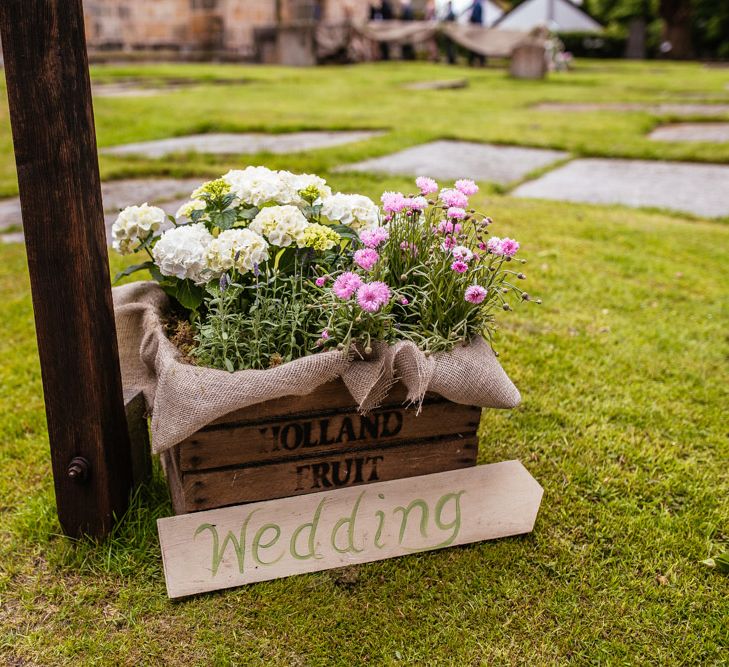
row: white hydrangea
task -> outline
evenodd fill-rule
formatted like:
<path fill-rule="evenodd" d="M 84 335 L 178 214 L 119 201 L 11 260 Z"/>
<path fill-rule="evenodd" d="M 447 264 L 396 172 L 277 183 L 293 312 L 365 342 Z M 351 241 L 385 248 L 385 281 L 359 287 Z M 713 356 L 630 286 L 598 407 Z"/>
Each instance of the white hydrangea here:
<path fill-rule="evenodd" d="M 322 203 L 323 199 L 330 197 L 332 193 L 331 189 L 323 178 L 312 174 L 296 174 L 286 171 L 280 171 L 279 175 L 284 185 L 285 186 L 278 204 L 289 204 L 297 206 L 304 206 L 307 202 L 301 197 L 300 192 L 309 188 L 316 188 L 319 192 L 319 198 L 314 200 L 314 204 Z"/>
<path fill-rule="evenodd" d="M 279 173 L 264 167 L 256 167 L 250 166 L 242 170 L 232 170 L 223 176 L 223 180 L 230 184 L 231 190 L 237 197 L 243 203 L 260 207 L 268 203 L 278 203 L 287 197 L 287 187 Z"/>
<path fill-rule="evenodd" d="M 199 210 L 204 210 L 206 207 L 206 202 L 200 199 L 194 199 L 182 205 L 177 211 L 175 215 L 175 219 L 189 219 L 194 211 Z"/>
<path fill-rule="evenodd" d="M 269 259 L 268 250 L 269 245 L 262 236 L 249 228 L 243 229 L 232 229 L 224 231 L 209 244 L 207 251 L 207 268 L 215 276 L 219 276 L 235 267 L 241 274 L 253 271 L 256 265 L 260 265 Z"/>
<path fill-rule="evenodd" d="M 144 203 L 140 206 L 130 206 L 122 210 L 112 226 L 113 249 L 124 255 L 134 253 L 139 247 L 142 241 L 148 237 L 150 233 L 158 231 L 166 218 L 165 212 L 161 209 Z"/>
<path fill-rule="evenodd" d="M 379 210 L 376 204 L 370 199 L 362 195 L 337 193 L 323 200 L 322 214 L 332 221 L 337 221 L 358 231 L 379 227 Z"/>
<path fill-rule="evenodd" d="M 152 251 L 155 262 L 163 275 L 172 276 L 182 279 L 188 279 L 198 284 L 203 284 L 210 279 L 206 261 L 207 250 L 213 238 L 206 228 L 201 222 L 177 227 L 169 230 L 162 235 Z"/>
<path fill-rule="evenodd" d="M 296 243 L 309 225 L 305 216 L 297 207 L 290 205 L 267 207 L 261 210 L 250 225 L 250 229 L 259 234 L 266 237 L 270 243 L 276 246 L 285 247 Z"/>

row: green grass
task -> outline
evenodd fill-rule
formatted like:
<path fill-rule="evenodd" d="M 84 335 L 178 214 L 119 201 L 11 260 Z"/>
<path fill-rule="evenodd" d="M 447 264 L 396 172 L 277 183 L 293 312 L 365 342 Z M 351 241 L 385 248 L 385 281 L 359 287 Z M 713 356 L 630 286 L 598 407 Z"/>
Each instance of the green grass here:
<path fill-rule="evenodd" d="M 495 232 L 522 240 L 530 292 L 544 297 L 542 307 L 523 307 L 503 317 L 498 343 L 503 365 L 524 394 L 523 406 L 511 412 L 484 412 L 479 463 L 520 458 L 546 490 L 541 512 L 532 535 L 254 585 L 172 603 L 166 599 L 155 519 L 172 512 L 160 472 L 141 492 L 112 538 L 103 544 L 75 543 L 58 535 L 25 256 L 21 246 L 0 246 L 0 566 L 0 663 L 14 665 L 394 664 L 726 664 L 729 645 L 729 578 L 699 563 L 729 548 L 729 490 L 727 426 L 729 338 L 729 225 L 622 208 L 536 202 L 485 192 L 479 204 L 497 220 Z M 96 69 L 98 77 L 241 75 L 257 81 L 231 90 L 221 86 L 138 100 L 100 100 L 97 105 L 102 145 L 204 129 L 286 129 L 320 127 L 388 127 L 392 134 L 372 142 L 287 157 L 258 156 L 266 164 L 327 173 L 333 165 L 441 136 L 555 146 L 589 154 L 729 161 L 729 146 L 713 148 L 648 144 L 641 133 L 655 121 L 642 114 L 537 115 L 525 106 L 545 99 L 665 100 L 688 92 L 717 96 L 729 75 L 695 65 L 599 63 L 536 85 L 508 82 L 500 72 L 397 65 L 309 71 L 201 66 Z M 174 164 L 102 159 L 105 174 L 216 173 L 229 164 L 195 158 Z M 403 93 L 395 85 L 420 78 L 452 76 L 472 77 L 471 89 L 433 93 Z M 376 196 L 382 189 L 408 188 L 406 180 L 329 174 L 332 186 Z M 7 190 L 11 191 L 12 156 L 5 145 L 1 154 Z"/>

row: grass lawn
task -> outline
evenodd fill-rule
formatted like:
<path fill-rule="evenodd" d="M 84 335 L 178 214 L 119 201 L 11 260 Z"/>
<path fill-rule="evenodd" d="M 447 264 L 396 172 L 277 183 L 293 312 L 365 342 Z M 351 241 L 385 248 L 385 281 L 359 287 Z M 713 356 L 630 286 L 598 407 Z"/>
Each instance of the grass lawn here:
<path fill-rule="evenodd" d="M 480 463 L 520 458 L 546 490 L 541 512 L 532 535 L 265 583 L 172 603 L 166 599 L 155 520 L 172 512 L 159 470 L 110 540 L 100 545 L 62 539 L 56 517 L 26 264 L 22 245 L 0 245 L 0 636 L 0 662 L 11 665 L 108 664 L 438 664 L 726 664 L 729 645 L 729 578 L 699 563 L 729 548 L 729 446 L 727 435 L 729 332 L 729 225 L 654 212 L 512 199 L 492 189 L 482 192 L 479 203 L 496 221 L 495 233 L 522 240 L 530 291 L 544 298 L 542 307 L 524 307 L 504 316 L 497 344 L 503 365 L 523 394 L 524 404 L 512 412 L 485 411 L 482 423 Z M 129 77 L 197 77 L 207 85 L 158 97 L 97 100 L 100 145 L 208 130 L 386 127 L 391 133 L 369 142 L 297 155 L 244 158 L 271 166 L 322 172 L 335 188 L 378 196 L 383 189 L 410 189 L 406 179 L 328 173 L 333 166 L 435 138 L 450 137 L 565 148 L 574 153 L 729 162 L 729 146 L 649 143 L 643 135 L 661 119 L 642 113 L 537 113 L 528 107 L 541 101 L 668 101 L 729 100 L 729 71 L 689 64 L 592 62 L 542 83 L 511 82 L 499 71 L 398 64 L 310 70 L 209 66 L 104 67 L 93 71 L 98 81 Z M 183 156 L 168 162 L 102 158 L 105 177 L 153 174 L 217 174 L 242 160 Z M 10 195 L 16 187 L 5 105 L 0 130 L 0 190 Z M 404 81 L 469 76 L 472 85 L 463 91 L 413 92 L 396 87 Z M 212 86 L 209 77 L 250 78 L 246 85 Z"/>

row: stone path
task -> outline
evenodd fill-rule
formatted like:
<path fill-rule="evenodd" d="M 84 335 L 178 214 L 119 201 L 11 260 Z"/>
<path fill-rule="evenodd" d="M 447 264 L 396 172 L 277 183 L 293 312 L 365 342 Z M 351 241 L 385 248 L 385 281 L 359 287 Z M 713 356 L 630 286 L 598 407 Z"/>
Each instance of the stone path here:
<path fill-rule="evenodd" d="M 667 142 L 698 142 L 721 143 L 729 142 L 729 123 L 681 123 L 677 124 L 665 125 L 657 128 L 650 133 L 649 138 L 653 140 Z"/>
<path fill-rule="evenodd" d="M 206 179 L 198 177 L 190 179 L 167 179 L 114 181 L 102 184 L 102 193 L 104 205 L 107 239 L 111 238 L 110 229 L 120 209 L 133 204 L 149 203 L 158 205 L 171 215 L 185 202 L 189 200 L 189 194 Z M 0 201 L 0 242 L 19 242 L 23 241 L 21 209 L 18 198 Z"/>
<path fill-rule="evenodd" d="M 114 155 L 138 155 L 153 159 L 160 158 L 173 153 L 193 152 L 209 154 L 229 155 L 234 154 L 250 154 L 265 152 L 284 154 L 331 147 L 365 140 L 382 135 L 382 131 L 311 131 L 280 134 L 243 133 L 239 134 L 225 133 L 216 133 L 184 136 L 160 140 L 127 144 L 104 149 L 103 153 Z"/>
<path fill-rule="evenodd" d="M 729 216 L 729 165 L 709 165 L 636 160 L 586 159 L 577 159 L 535 180 L 521 185 L 511 195 L 518 197 L 603 204 L 620 204 L 637 207 L 656 207 L 691 213 L 705 217 L 718 217 Z"/>
<path fill-rule="evenodd" d="M 447 90 L 468 88 L 469 84 L 469 79 L 452 79 L 450 80 L 443 80 L 421 81 L 410 83 L 404 86 L 406 89 L 419 91 L 426 90 Z"/>
<path fill-rule="evenodd" d="M 729 104 L 699 104 L 695 103 L 687 104 L 668 103 L 662 104 L 626 103 L 541 103 L 532 107 L 539 111 L 580 112 L 611 111 L 646 112 L 658 115 L 703 116 L 717 116 L 729 114 Z"/>
<path fill-rule="evenodd" d="M 532 148 L 493 145 L 455 141 L 437 141 L 404 150 L 393 154 L 340 167 L 337 171 L 375 172 L 394 175 L 431 176 L 436 178 L 453 179 L 466 177 L 481 181 L 505 184 L 520 180 L 530 172 L 547 166 L 569 156 L 565 152 Z"/>

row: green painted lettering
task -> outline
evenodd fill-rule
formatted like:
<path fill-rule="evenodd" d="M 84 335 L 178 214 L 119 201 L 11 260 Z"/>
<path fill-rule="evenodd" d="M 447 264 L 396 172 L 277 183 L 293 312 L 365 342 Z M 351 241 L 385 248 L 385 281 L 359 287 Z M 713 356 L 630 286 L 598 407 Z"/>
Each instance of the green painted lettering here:
<path fill-rule="evenodd" d="M 263 561 L 259 554 L 259 549 L 267 549 L 275 545 L 281 535 L 281 529 L 277 524 L 271 523 L 267 523 L 260 527 L 254 536 L 251 550 L 254 561 L 260 565 L 271 565 L 276 563 L 284 556 L 283 551 L 278 557 L 271 561 Z M 268 542 L 262 543 L 263 536 L 267 530 L 274 530 L 274 536 Z"/>
<path fill-rule="evenodd" d="M 345 552 L 355 553 L 363 551 L 363 548 L 356 548 L 354 544 L 354 536 L 356 516 L 362 499 L 366 492 L 364 490 L 358 497 L 354 505 L 350 516 L 339 519 L 332 530 L 331 539 L 331 545 L 338 553 L 347 553 Z M 341 549 L 337 544 L 337 535 L 339 531 L 345 524 L 348 524 L 347 535 L 347 547 Z"/>
<path fill-rule="evenodd" d="M 297 527 L 293 533 L 290 542 L 290 553 L 296 560 L 318 559 L 324 558 L 321 554 L 316 554 L 316 544 L 315 537 L 323 507 L 326 499 L 320 501 L 315 513 L 312 522 L 304 523 Z M 309 528 L 308 545 L 308 551 L 303 554 L 298 553 L 296 544 L 299 536 L 305 528 Z"/>

